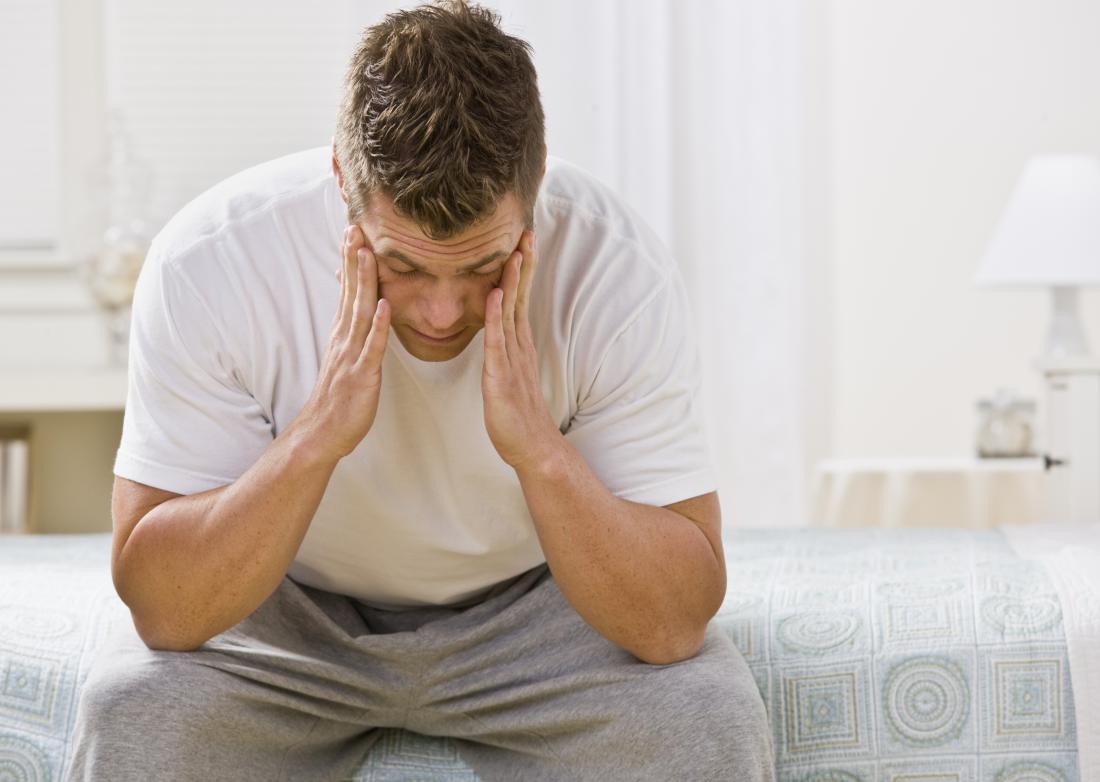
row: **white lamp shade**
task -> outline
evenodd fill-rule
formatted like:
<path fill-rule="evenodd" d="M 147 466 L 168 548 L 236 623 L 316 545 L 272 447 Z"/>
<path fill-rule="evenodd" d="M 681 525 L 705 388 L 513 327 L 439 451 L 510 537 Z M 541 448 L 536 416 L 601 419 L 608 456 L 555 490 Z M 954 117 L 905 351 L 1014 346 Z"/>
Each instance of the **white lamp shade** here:
<path fill-rule="evenodd" d="M 1100 284 L 1100 159 L 1083 155 L 1038 156 L 1030 160 L 990 241 L 974 281 L 980 285 L 1080 286 Z"/>

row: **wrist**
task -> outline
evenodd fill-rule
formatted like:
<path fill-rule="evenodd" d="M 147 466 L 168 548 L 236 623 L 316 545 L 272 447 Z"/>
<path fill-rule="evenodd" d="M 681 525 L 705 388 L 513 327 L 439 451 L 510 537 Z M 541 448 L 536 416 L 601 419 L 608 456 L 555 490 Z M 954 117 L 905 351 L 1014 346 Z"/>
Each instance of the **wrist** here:
<path fill-rule="evenodd" d="M 570 446 L 561 433 L 555 429 L 537 442 L 523 458 L 511 465 L 520 478 L 532 478 L 544 480 L 551 479 L 557 479 L 568 471 L 568 453 Z"/>
<path fill-rule="evenodd" d="M 276 438 L 282 440 L 292 460 L 308 469 L 333 469 L 343 456 L 333 451 L 332 447 L 320 433 L 295 421 Z"/>

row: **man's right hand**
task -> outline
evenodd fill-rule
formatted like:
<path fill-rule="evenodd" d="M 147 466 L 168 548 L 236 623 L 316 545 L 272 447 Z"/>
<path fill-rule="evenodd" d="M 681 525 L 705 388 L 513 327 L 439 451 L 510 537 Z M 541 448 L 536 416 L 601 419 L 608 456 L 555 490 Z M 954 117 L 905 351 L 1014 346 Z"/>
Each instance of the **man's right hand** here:
<path fill-rule="evenodd" d="M 295 422 L 305 430 L 306 435 L 321 453 L 337 461 L 352 452 L 371 428 L 377 411 L 382 378 L 381 370 L 390 324 L 390 306 L 388 301 L 378 299 L 378 277 L 376 259 L 366 244 L 359 226 L 349 226 L 345 233 L 342 249 L 343 258 L 339 304 L 332 325 L 327 348 L 314 389 Z"/>

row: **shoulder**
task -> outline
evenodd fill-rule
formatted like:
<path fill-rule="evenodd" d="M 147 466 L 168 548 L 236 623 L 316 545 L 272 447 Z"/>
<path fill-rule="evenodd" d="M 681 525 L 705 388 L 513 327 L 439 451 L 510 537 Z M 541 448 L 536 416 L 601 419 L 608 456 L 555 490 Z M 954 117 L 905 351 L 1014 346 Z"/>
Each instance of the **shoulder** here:
<path fill-rule="evenodd" d="M 564 352 L 564 366 L 574 403 L 585 397 L 613 345 L 632 352 L 635 341 L 648 339 L 666 349 L 675 349 L 674 341 L 667 338 L 664 331 L 683 328 L 677 309 L 687 306 L 681 295 L 682 283 L 674 257 L 664 242 L 622 196 L 582 168 L 561 159 L 549 158 L 535 213 L 541 269 L 531 301 L 533 322 L 553 324 L 552 335 Z"/>
<path fill-rule="evenodd" d="M 539 239 L 540 256 L 553 264 L 555 295 L 561 306 L 571 314 L 573 327 L 593 336 L 593 329 L 606 337 L 627 325 L 670 285 L 678 272 L 674 258 L 665 243 L 624 198 L 584 169 L 560 158 L 549 157 L 536 208 L 535 229 Z"/>
<path fill-rule="evenodd" d="M 150 255 L 162 262 L 183 266 L 191 256 L 201 256 L 221 239 L 232 236 L 245 251 L 250 241 L 270 234 L 273 221 L 285 222 L 303 218 L 316 224 L 318 220 L 329 223 L 333 213 L 326 190 L 335 186 L 330 166 L 331 147 L 315 147 L 258 164 L 218 182 L 189 201 L 167 221 L 151 242 Z M 332 230 L 326 223 L 325 231 Z"/>
<path fill-rule="evenodd" d="M 216 329 L 218 342 L 238 367 L 255 362 L 259 353 L 258 336 L 271 337 L 270 324 L 277 323 L 281 313 L 286 312 L 294 284 L 301 281 L 312 256 L 322 257 L 326 242 L 335 242 L 339 195 L 329 163 L 330 147 L 320 147 L 259 164 L 217 183 L 183 206 L 154 237 L 139 275 L 134 305 L 150 323 L 159 318 L 171 318 L 178 331 L 174 338 L 197 340 L 200 346 L 212 343 Z M 211 331 L 210 340 L 200 340 L 195 331 Z"/>
<path fill-rule="evenodd" d="M 629 245 L 649 263 L 658 267 L 667 267 L 671 262 L 667 249 L 657 235 L 625 199 L 606 184 L 578 165 L 554 156 L 548 156 L 546 172 L 538 195 L 538 205 L 541 216 L 556 228 L 561 229 L 567 225 L 586 232 L 608 244 L 615 243 Z"/>

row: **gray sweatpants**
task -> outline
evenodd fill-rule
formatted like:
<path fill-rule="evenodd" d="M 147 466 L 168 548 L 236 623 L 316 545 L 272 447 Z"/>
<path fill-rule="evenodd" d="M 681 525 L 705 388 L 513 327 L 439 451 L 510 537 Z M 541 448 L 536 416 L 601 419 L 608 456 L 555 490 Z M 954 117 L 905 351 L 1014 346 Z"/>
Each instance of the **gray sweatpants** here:
<path fill-rule="evenodd" d="M 132 780 L 341 780 L 353 773 L 384 727 L 401 727 L 421 734 L 453 737 L 465 762 L 486 782 L 554 780 L 657 780 L 773 782 L 772 739 L 763 703 L 747 664 L 729 637 L 712 623 L 700 654 L 671 665 L 647 665 L 596 633 L 566 601 L 545 563 L 497 585 L 487 598 L 473 606 L 386 611 L 285 578 L 275 592 L 248 618 L 191 652 L 149 650 L 127 621 L 101 647 L 82 687 L 67 779 L 124 782 Z"/>

